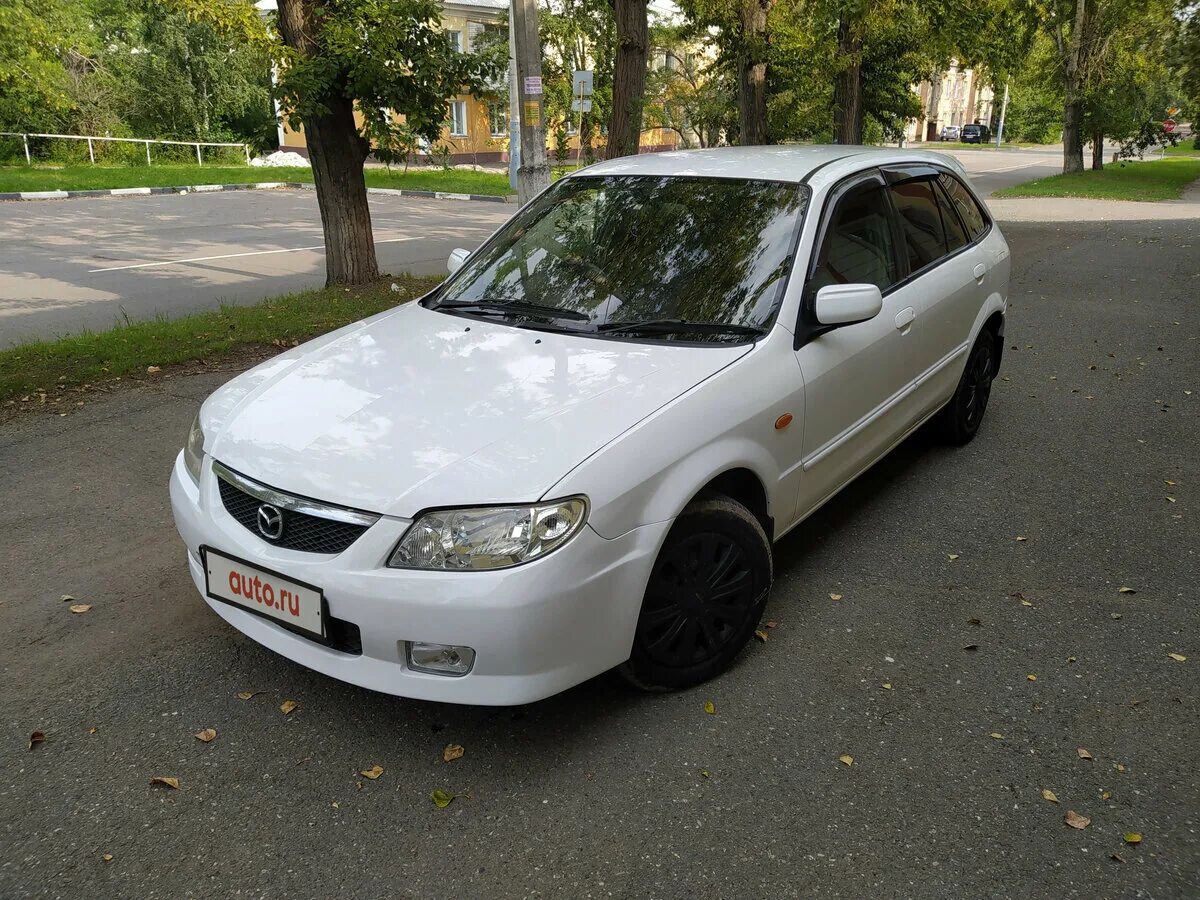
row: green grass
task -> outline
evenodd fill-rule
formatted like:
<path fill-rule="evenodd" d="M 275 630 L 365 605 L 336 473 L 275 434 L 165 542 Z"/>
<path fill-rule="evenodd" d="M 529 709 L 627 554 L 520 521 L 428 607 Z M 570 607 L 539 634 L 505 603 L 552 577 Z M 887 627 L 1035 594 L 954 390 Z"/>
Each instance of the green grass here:
<path fill-rule="evenodd" d="M 1177 146 L 1166 148 L 1165 152 L 1167 156 L 1200 157 L 1200 148 L 1194 147 L 1192 139 L 1189 138 Z"/>
<path fill-rule="evenodd" d="M 1035 180 L 997 191 L 992 195 L 998 197 L 1063 197 L 1144 201 L 1159 201 L 1179 198 L 1187 186 L 1200 177 L 1200 159 L 1177 156 L 1166 159 L 1106 164 L 1103 170 L 1066 175 L 1062 174 Z"/>
<path fill-rule="evenodd" d="M 45 404 L 77 399 L 95 386 L 129 374 L 145 374 L 150 366 L 162 367 L 201 360 L 209 362 L 238 351 L 284 346 L 311 338 L 419 296 L 434 287 L 441 279 L 392 276 L 365 287 L 316 289 L 274 298 L 252 306 L 230 306 L 177 319 L 132 323 L 107 331 L 21 345 L 0 351 L 0 404 Z M 391 290 L 392 283 L 399 285 L 400 292 Z"/>
<path fill-rule="evenodd" d="M 150 166 L 109 166 L 84 164 L 58 167 L 35 165 L 0 166 L 0 192 L 107 189 L 131 187 L 181 187 L 199 184 L 236 184 L 275 181 L 313 182 L 312 173 L 309 168 L 174 165 Z M 512 194 L 506 175 L 468 170 L 445 170 L 427 167 L 410 167 L 408 171 L 372 167 L 365 171 L 368 186 L 398 189 L 500 195 Z"/>
<path fill-rule="evenodd" d="M 984 144 L 955 141 L 940 141 L 910 142 L 906 144 L 906 148 L 919 148 L 935 150 L 945 149 L 949 150 L 956 149 L 982 149 L 986 150 L 1007 149 L 1020 149 L 1026 147 L 1035 147 L 1039 145 L 1019 144 L 1005 142 L 998 148 L 993 139 Z"/>

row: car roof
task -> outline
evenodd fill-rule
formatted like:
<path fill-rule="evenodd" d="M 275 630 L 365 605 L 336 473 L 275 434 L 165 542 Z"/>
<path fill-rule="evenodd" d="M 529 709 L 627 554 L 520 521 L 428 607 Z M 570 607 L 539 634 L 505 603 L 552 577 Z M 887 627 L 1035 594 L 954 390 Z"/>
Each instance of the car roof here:
<path fill-rule="evenodd" d="M 883 164 L 922 161 L 962 168 L 953 157 L 931 151 L 847 145 L 775 145 L 771 146 L 728 147 L 708 149 L 646 153 L 599 162 L 573 173 L 573 177 L 608 175 L 665 175 L 763 179 L 796 182 L 804 181 L 817 170 L 828 167 L 841 173 Z M 854 163 L 846 166 L 834 165 L 842 162 Z"/>

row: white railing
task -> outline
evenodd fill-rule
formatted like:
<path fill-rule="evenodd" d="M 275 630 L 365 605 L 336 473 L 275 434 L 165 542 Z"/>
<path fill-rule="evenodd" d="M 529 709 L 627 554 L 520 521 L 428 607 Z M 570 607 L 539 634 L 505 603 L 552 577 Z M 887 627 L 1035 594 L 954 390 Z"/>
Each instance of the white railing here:
<path fill-rule="evenodd" d="M 94 142 L 116 142 L 144 144 L 147 165 L 152 165 L 150 145 L 155 144 L 195 147 L 198 166 L 203 164 L 202 147 L 239 147 L 244 151 L 248 165 L 251 158 L 249 145 L 241 143 L 229 143 L 141 139 L 93 136 L 35 133 L 18 133 L 0 132 L 0 137 L 18 137 L 22 139 L 27 164 L 32 164 L 29 142 L 29 137 L 74 140 L 82 140 L 87 142 L 90 161 L 95 164 Z"/>

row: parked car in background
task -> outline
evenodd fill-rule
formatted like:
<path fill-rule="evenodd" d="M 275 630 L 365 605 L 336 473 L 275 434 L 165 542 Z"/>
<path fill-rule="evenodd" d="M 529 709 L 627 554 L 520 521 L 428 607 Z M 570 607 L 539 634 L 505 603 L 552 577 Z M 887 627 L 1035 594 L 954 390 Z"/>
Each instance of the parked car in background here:
<path fill-rule="evenodd" d="M 655 690 L 686 688 L 724 671 L 760 626 L 773 580 L 772 545 L 928 420 L 948 443 L 965 444 L 977 435 L 1001 359 L 1010 266 L 1007 242 L 956 162 L 937 152 L 840 147 L 731 148 L 639 155 L 602 162 L 568 175 L 521 209 L 478 250 L 451 253 L 450 277 L 430 294 L 290 350 L 235 378 L 204 401 L 170 478 L 170 495 L 192 580 L 213 611 L 250 638 L 305 666 L 366 688 L 428 700 L 503 705 L 534 702 L 615 667 L 634 685 Z M 801 629 L 804 610 L 792 609 L 787 620 Z M 953 492 L 952 483 L 930 482 L 927 490 Z"/>
<path fill-rule="evenodd" d="M 990 128 L 986 125 L 976 123 L 962 126 L 959 139 L 965 143 L 986 143 L 990 137 Z"/>
<path fill-rule="evenodd" d="M 960 131 L 960 127 L 956 125 L 947 125 L 942 127 L 940 134 L 940 141 L 955 141 L 959 140 Z"/>

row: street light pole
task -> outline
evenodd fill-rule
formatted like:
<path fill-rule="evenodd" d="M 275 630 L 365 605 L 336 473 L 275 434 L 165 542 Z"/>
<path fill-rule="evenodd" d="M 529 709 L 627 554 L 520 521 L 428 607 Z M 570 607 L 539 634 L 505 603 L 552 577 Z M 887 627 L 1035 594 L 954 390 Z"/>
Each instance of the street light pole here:
<path fill-rule="evenodd" d="M 536 0 L 512 0 L 510 31 L 515 43 L 517 85 L 520 104 L 520 163 L 518 167 L 518 202 L 522 206 L 550 185 L 550 175 L 546 152 L 542 80 L 541 75 L 541 48 Z"/>
<path fill-rule="evenodd" d="M 1006 112 L 1009 99 L 1009 85 L 1006 79 L 1005 90 L 997 129 L 996 144 L 999 148 L 1002 143 Z"/>
<path fill-rule="evenodd" d="M 518 174 L 520 162 L 520 99 L 516 57 L 516 34 L 515 17 L 510 9 L 509 22 L 509 70 L 508 74 L 509 86 L 509 178 L 510 188 L 514 191 L 518 189 Z"/>

